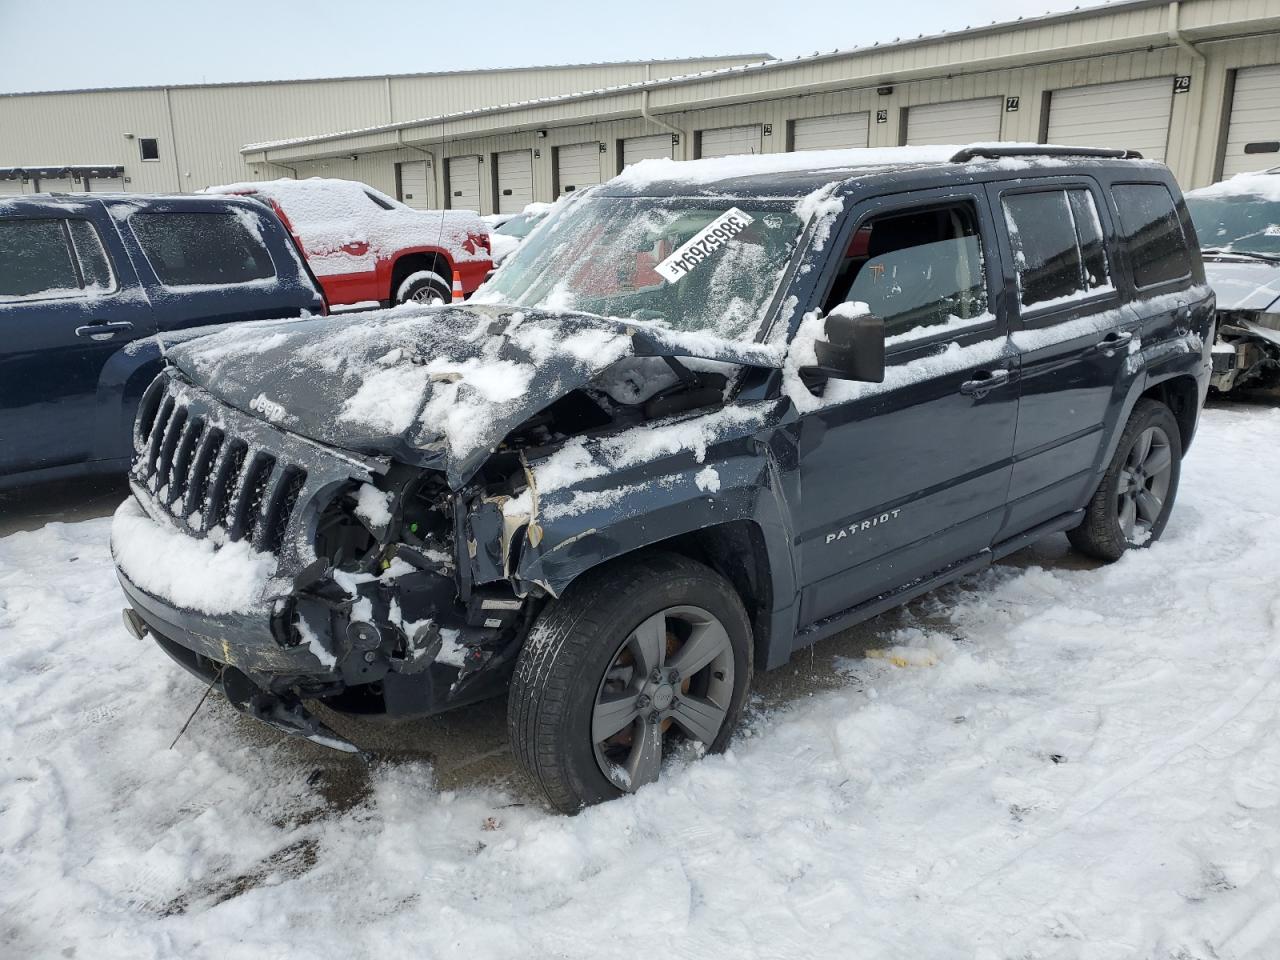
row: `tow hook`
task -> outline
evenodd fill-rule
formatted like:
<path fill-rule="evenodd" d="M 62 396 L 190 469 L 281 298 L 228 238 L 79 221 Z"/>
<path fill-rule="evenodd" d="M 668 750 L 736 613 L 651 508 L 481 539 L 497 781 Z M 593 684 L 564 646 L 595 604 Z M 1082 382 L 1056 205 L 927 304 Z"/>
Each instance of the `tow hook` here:
<path fill-rule="evenodd" d="M 149 628 L 138 613 L 132 607 L 126 607 L 122 609 L 122 617 L 124 625 L 127 631 L 137 640 L 143 640 L 149 632 Z"/>

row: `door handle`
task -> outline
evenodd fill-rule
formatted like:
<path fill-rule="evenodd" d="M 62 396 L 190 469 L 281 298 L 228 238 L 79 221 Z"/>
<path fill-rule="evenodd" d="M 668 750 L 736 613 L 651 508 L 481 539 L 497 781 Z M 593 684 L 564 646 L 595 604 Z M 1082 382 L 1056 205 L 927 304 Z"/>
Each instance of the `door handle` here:
<path fill-rule="evenodd" d="M 1103 340 L 1096 344 L 1096 347 L 1108 356 L 1112 356 L 1117 349 L 1127 346 L 1133 340 L 1134 334 L 1129 331 L 1114 331 L 1106 336 Z"/>
<path fill-rule="evenodd" d="M 113 338 L 117 333 L 126 332 L 133 329 L 133 323 L 126 321 L 97 321 L 74 329 L 76 336 L 101 341 Z"/>
<path fill-rule="evenodd" d="M 990 390 L 1008 383 L 1012 377 L 1009 369 L 997 369 L 989 371 L 978 371 L 972 379 L 963 382 L 960 387 L 960 392 L 965 395 L 980 398 L 984 397 Z"/>

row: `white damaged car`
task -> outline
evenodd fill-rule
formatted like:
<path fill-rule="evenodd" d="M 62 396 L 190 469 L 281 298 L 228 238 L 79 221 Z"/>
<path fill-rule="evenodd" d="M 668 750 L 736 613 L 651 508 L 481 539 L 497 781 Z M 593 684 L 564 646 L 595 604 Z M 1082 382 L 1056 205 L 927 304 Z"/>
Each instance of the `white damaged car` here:
<path fill-rule="evenodd" d="M 1213 388 L 1223 393 L 1242 388 L 1271 388 L 1280 386 L 1280 167 L 1265 172 L 1244 174 L 1185 195 L 1202 247 L 1206 276 L 1217 295 L 1218 331 L 1213 356 Z"/>

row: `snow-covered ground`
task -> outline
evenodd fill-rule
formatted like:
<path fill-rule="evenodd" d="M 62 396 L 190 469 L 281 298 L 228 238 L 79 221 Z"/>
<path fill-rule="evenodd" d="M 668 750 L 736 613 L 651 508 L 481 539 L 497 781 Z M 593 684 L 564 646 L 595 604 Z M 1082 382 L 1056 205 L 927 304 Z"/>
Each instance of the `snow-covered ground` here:
<path fill-rule="evenodd" d="M 338 796 L 317 776 L 315 747 L 281 739 L 211 702 L 172 751 L 167 747 L 200 695 L 201 685 L 119 626 L 120 599 L 108 562 L 105 518 L 0 538 L 0 956 L 29 958 L 524 957 L 720 957 L 1235 958 L 1280 956 L 1280 500 L 1280 409 L 1232 407 L 1207 411 L 1164 541 L 1105 569 L 1064 562 L 1004 565 L 929 597 L 873 627 L 871 656 L 838 660 L 832 690 L 760 705 L 726 756 L 677 760 L 659 785 L 570 819 L 548 813 L 515 788 L 478 782 L 448 791 L 429 762 L 409 759 L 377 766 L 361 790 Z M 810 670 L 806 654 L 785 671 Z"/>

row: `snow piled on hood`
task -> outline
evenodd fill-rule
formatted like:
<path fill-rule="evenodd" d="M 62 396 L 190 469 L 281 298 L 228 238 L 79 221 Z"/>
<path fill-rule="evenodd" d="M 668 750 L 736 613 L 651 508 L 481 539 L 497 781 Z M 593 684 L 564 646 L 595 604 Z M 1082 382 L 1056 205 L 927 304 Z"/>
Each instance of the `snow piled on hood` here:
<path fill-rule="evenodd" d="M 270 420 L 327 445 L 362 451 L 396 440 L 427 451 L 441 449 L 448 454 L 451 482 L 460 480 L 460 463 L 495 448 L 511 430 L 569 390 L 592 381 L 618 361 L 636 352 L 636 336 L 644 339 L 655 349 L 679 355 L 776 367 L 782 364 L 782 346 L 732 342 L 711 334 L 675 331 L 656 323 L 508 308 L 405 305 L 396 309 L 300 322 L 258 325 L 249 330 L 231 329 L 172 348 L 169 358 L 200 385 L 245 412 L 275 411 Z"/>
<path fill-rule="evenodd" d="M 224 194 L 254 194 L 278 203 L 300 238 L 313 271 L 318 277 L 374 270 L 378 259 L 387 259 L 410 247 L 445 248 L 456 263 L 489 260 L 489 252 L 469 237 L 488 235 L 488 230 L 475 212 L 454 210 L 418 211 L 406 206 L 357 181 L 314 177 L 300 180 L 285 179 L 236 183 L 209 187 L 203 193 Z M 369 198 L 371 193 L 390 206 L 387 210 Z"/>

